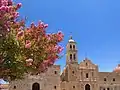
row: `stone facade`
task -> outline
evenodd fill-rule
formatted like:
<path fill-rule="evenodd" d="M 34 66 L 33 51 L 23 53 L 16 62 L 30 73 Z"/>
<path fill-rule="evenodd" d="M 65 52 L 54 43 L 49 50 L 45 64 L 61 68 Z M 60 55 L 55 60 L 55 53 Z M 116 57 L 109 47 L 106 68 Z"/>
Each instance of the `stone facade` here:
<path fill-rule="evenodd" d="M 120 90 L 120 73 L 118 72 L 112 71 L 114 72 L 99 72 L 98 67 L 98 66 L 94 64 L 87 58 L 86 58 L 78 64 L 77 51 L 76 43 L 71 36 L 70 41 L 69 39 L 66 49 L 67 47 L 66 61 L 66 65 L 61 75 L 60 72 L 60 66 L 58 65 L 54 65 L 48 69 L 48 71 L 39 75 L 26 75 L 24 80 L 15 81 L 10 83 L 9 90 Z M 119 71 L 118 68 L 117 71 Z"/>
<path fill-rule="evenodd" d="M 26 75 L 24 80 L 15 81 L 11 82 L 9 86 L 9 90 L 35 90 L 33 87 L 33 86 L 38 87 L 40 88 L 37 90 L 60 90 L 60 66 L 59 65 L 55 65 L 53 66 L 52 67 L 48 69 L 46 73 L 43 73 L 39 75 Z"/>

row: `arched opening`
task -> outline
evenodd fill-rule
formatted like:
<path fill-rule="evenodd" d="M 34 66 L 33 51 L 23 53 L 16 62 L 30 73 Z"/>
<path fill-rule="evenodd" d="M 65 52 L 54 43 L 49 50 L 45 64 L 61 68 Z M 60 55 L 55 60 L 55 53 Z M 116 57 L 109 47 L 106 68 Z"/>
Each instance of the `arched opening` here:
<path fill-rule="evenodd" d="M 85 85 L 85 90 L 90 90 L 90 85 L 88 84 Z"/>
<path fill-rule="evenodd" d="M 32 86 L 32 90 L 40 90 L 40 86 L 39 83 L 34 83 Z"/>
<path fill-rule="evenodd" d="M 75 49 L 75 45 L 73 45 L 73 49 Z"/>
<path fill-rule="evenodd" d="M 76 60 L 76 54 L 74 54 L 74 60 Z"/>
<path fill-rule="evenodd" d="M 72 45 L 70 45 L 70 49 L 72 49 Z"/>
<path fill-rule="evenodd" d="M 70 54 L 70 60 L 72 60 L 72 54 Z"/>
<path fill-rule="evenodd" d="M 88 73 L 86 73 L 86 78 L 88 78 Z"/>

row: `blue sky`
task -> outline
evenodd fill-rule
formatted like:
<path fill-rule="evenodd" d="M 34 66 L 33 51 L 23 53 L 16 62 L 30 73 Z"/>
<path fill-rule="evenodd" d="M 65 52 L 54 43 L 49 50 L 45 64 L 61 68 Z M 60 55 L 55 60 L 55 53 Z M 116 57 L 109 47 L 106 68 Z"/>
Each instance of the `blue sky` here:
<path fill-rule="evenodd" d="M 88 58 L 92 60 L 93 63 L 98 64 L 100 68 L 99 70 L 102 71 L 112 71 L 120 61 L 120 11 L 120 0 L 71 0 L 17 0 L 14 2 L 22 2 L 23 6 L 22 7 L 19 11 L 22 17 L 27 16 L 28 19 L 26 23 L 28 25 L 32 22 L 34 21 L 35 23 L 39 20 L 41 20 L 48 24 L 49 24 L 49 26 L 47 30 L 49 32 L 57 32 L 60 28 L 64 35 L 65 35 L 64 40 L 62 43 L 65 49 L 64 49 L 63 53 L 65 53 L 66 48 L 65 48 L 69 38 L 70 34 L 71 31 L 72 33 L 73 39 L 77 42 L 79 61 L 79 62 L 84 59 L 85 55 L 86 52 L 88 57 Z M 65 67 L 65 55 L 64 57 L 56 62 L 56 64 L 60 64 L 62 69 L 64 65 Z"/>
<path fill-rule="evenodd" d="M 65 35 L 64 40 L 62 43 L 65 49 L 64 49 L 63 53 L 65 53 L 66 48 L 65 48 L 69 38 L 70 34 L 71 31 L 72 33 L 73 39 L 77 42 L 79 61 L 79 62 L 84 59 L 85 55 L 85 53 L 87 53 L 87 57 L 92 60 L 93 63 L 98 64 L 100 72 L 101 71 L 106 71 L 108 72 L 113 70 L 120 61 L 120 4 L 120 0 L 13 0 L 16 2 L 20 2 L 24 5 L 22 7 L 19 11 L 21 16 L 23 17 L 27 16 L 28 19 L 26 23 L 28 25 L 32 22 L 34 21 L 35 23 L 39 20 L 41 20 L 48 24 L 49 24 L 49 28 L 46 30 L 49 32 L 57 32 L 60 28 L 64 35 Z M 56 64 L 60 64 L 62 69 L 64 67 L 66 62 L 65 59 L 65 55 L 64 57 L 56 62 Z"/>

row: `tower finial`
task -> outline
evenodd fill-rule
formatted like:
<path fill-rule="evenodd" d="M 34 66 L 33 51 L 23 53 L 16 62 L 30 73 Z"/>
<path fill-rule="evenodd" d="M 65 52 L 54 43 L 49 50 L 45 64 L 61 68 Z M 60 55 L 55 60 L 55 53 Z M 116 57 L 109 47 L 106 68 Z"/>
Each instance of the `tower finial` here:
<path fill-rule="evenodd" d="M 70 39 L 72 39 L 72 32 L 70 32 Z"/>
<path fill-rule="evenodd" d="M 71 34 L 68 42 L 72 42 L 73 43 L 74 42 L 75 44 L 75 42 L 72 37 L 72 36 Z M 70 31 L 70 33 L 71 33 L 71 32 Z"/>
<path fill-rule="evenodd" d="M 72 35 L 70 35 L 70 39 L 72 39 Z"/>

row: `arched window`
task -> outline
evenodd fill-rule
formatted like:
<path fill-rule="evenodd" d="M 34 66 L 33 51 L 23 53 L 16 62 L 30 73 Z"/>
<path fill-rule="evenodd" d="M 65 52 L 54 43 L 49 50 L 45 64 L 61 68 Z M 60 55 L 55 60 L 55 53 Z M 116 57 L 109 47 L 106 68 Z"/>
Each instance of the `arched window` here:
<path fill-rule="evenodd" d="M 55 74 L 57 74 L 57 71 L 54 71 Z"/>
<path fill-rule="evenodd" d="M 72 45 L 70 45 L 70 49 L 72 49 Z"/>
<path fill-rule="evenodd" d="M 76 58 L 76 54 L 74 54 L 74 61 Z"/>
<path fill-rule="evenodd" d="M 40 90 L 40 86 L 39 83 L 33 83 L 32 88 L 32 90 Z"/>
<path fill-rule="evenodd" d="M 73 49 L 75 49 L 75 45 L 73 45 Z"/>
<path fill-rule="evenodd" d="M 71 72 L 74 74 L 74 71 Z"/>
<path fill-rule="evenodd" d="M 72 87 L 75 88 L 75 86 Z"/>
<path fill-rule="evenodd" d="M 70 54 L 70 60 L 72 60 L 72 54 Z"/>
<path fill-rule="evenodd" d="M 113 78 L 113 81 L 115 81 L 115 78 Z"/>
<path fill-rule="evenodd" d="M 54 86 L 54 89 L 56 89 L 56 86 Z"/>
<path fill-rule="evenodd" d="M 104 81 L 106 81 L 106 78 L 104 78 Z"/>
<path fill-rule="evenodd" d="M 88 73 L 86 73 L 86 78 L 88 78 Z"/>
<path fill-rule="evenodd" d="M 16 86 L 14 86 L 14 89 L 16 89 Z"/>

